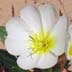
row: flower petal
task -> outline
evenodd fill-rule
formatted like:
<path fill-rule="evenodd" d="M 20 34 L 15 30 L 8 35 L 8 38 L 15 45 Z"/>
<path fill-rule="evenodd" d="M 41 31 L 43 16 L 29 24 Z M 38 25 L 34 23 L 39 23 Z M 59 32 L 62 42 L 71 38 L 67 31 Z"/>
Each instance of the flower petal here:
<path fill-rule="evenodd" d="M 8 52 L 11 54 L 16 56 L 21 54 L 25 52 L 25 53 L 28 52 L 29 45 L 28 44 L 28 38 L 26 38 L 26 36 L 23 38 L 13 38 L 8 36 L 5 41 L 5 46 Z"/>
<path fill-rule="evenodd" d="M 16 37 L 23 38 L 23 37 L 25 34 L 25 32 L 31 33 L 31 30 L 30 32 L 29 28 L 22 19 L 18 17 L 15 17 L 13 18 L 7 22 L 6 27 L 7 32 L 9 36 L 14 37 Z"/>
<path fill-rule="evenodd" d="M 24 24 L 24 22 L 21 18 L 17 17 L 15 17 L 8 21 L 7 25 L 6 23 L 6 29 L 8 33 L 8 35 L 5 41 L 5 46 L 8 52 L 13 55 L 19 55 L 26 50 L 26 48 L 30 47 L 28 45 L 28 40 L 29 36 L 31 33 L 29 30 L 29 29 L 26 24 L 24 27 L 25 22 Z"/>
<path fill-rule="evenodd" d="M 41 21 L 39 11 L 37 10 L 38 9 L 31 5 L 27 6 L 26 6 L 21 10 L 20 15 L 20 17 L 24 20 L 29 27 L 30 30 L 34 32 L 39 32 L 41 29 Z"/>
<path fill-rule="evenodd" d="M 69 28 L 69 33 L 72 41 L 72 25 L 70 25 Z"/>
<path fill-rule="evenodd" d="M 56 10 L 53 5 L 49 4 L 50 5 L 43 5 L 39 6 L 39 10 L 41 15 L 42 21 L 43 26 L 46 31 L 49 31 L 55 24 L 58 18 L 58 14 Z"/>
<path fill-rule="evenodd" d="M 67 58 L 70 59 L 69 53 L 70 47 L 72 40 L 72 24 L 71 26 L 70 24 L 69 29 L 70 38 L 67 44 L 67 51 L 66 49 Z"/>
<path fill-rule="evenodd" d="M 39 61 L 36 67 L 39 68 L 40 68 L 44 69 L 49 68 L 53 66 L 57 63 L 58 58 L 50 53 L 49 54 L 41 56 Z"/>
<path fill-rule="evenodd" d="M 53 52 L 57 55 L 60 55 L 64 53 L 65 52 L 64 49 L 65 51 L 66 39 L 66 33 L 68 25 L 67 27 L 68 23 L 68 21 L 66 16 L 61 16 L 55 27 L 53 28 L 52 33 L 53 36 L 56 37 L 56 45 L 54 49 L 51 51 Z"/>
<path fill-rule="evenodd" d="M 34 68 L 36 63 L 37 63 L 38 59 L 38 58 L 34 53 L 32 56 L 28 56 L 24 54 L 20 56 L 17 60 L 17 62 L 18 66 L 22 68 L 23 69 L 27 69 L 25 70 L 30 69 Z"/>

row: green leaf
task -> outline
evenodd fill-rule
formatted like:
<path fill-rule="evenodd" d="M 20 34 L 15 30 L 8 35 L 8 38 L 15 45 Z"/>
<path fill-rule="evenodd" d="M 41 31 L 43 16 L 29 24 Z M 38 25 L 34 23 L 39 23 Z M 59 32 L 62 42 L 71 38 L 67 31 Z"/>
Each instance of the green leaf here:
<path fill-rule="evenodd" d="M 4 26 L 0 26 L 0 41 L 1 39 L 4 43 L 4 39 L 5 40 L 7 36 L 7 32 L 5 27 Z"/>
<path fill-rule="evenodd" d="M 55 71 L 56 72 L 61 72 L 61 69 L 60 68 L 56 68 Z"/>
<path fill-rule="evenodd" d="M 16 60 L 17 60 L 15 56 L 9 54 L 7 51 L 3 50 L 0 49 L 0 68 L 2 66 L 3 67 L 4 66 L 6 68 L 7 72 L 30 72 L 26 70 L 22 70 L 21 68 L 19 68 L 16 62 Z"/>
<path fill-rule="evenodd" d="M 61 72 L 61 69 L 59 65 L 58 65 L 53 68 L 53 72 Z"/>

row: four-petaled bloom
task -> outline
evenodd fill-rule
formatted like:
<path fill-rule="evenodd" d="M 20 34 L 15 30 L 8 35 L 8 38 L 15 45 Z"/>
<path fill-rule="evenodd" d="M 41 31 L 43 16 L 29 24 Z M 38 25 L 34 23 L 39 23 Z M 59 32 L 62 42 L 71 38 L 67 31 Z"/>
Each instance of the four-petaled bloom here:
<path fill-rule="evenodd" d="M 67 17 L 65 15 L 60 17 L 60 19 L 57 12 L 55 8 L 53 7 L 55 6 L 49 5 L 42 5 L 38 7 L 35 7 L 31 5 L 27 6 L 26 6 L 21 10 L 20 15 L 19 17 L 15 17 L 10 20 L 6 25 L 6 29 L 8 33 L 8 35 L 5 41 L 5 46 L 8 52 L 13 55 L 18 56 L 17 62 L 18 66 L 24 69 L 39 68 L 46 69 L 44 68 L 49 68 L 53 66 L 57 63 L 58 59 L 58 56 L 64 53 L 64 51 L 66 43 L 66 39 L 67 23 Z"/>

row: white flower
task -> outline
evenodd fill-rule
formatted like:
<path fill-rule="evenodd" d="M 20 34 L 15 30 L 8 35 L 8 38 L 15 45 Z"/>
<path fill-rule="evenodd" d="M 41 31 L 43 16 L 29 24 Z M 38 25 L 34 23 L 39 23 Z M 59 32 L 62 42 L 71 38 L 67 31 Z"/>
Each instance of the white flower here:
<path fill-rule="evenodd" d="M 69 28 L 70 39 L 69 39 L 67 48 L 68 48 L 67 52 L 67 56 L 70 61 L 71 66 L 72 64 L 72 25 L 70 25 Z"/>
<path fill-rule="evenodd" d="M 59 18 L 58 14 L 55 9 L 52 5 L 44 5 L 37 7 L 37 8 L 31 5 L 25 7 L 21 10 L 20 15 L 20 17 L 15 17 L 10 20 L 6 25 L 6 29 L 8 33 L 8 35 L 5 41 L 5 46 L 8 52 L 13 55 L 18 56 L 19 56 L 17 60 L 17 62 L 18 66 L 24 69 L 39 68 L 46 69 L 44 68 L 49 68 L 53 66 L 57 63 L 58 59 L 58 56 L 64 53 L 65 46 L 66 42 L 65 38 L 66 38 L 67 22 L 67 18 L 66 16 L 62 16 Z"/>

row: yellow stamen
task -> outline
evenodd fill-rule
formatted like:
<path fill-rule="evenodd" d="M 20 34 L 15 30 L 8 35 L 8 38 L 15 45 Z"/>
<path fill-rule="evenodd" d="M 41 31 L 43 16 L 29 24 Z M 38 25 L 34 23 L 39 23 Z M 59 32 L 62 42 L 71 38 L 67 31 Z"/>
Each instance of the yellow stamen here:
<path fill-rule="evenodd" d="M 41 33 L 41 32 L 37 34 L 32 34 L 30 37 L 29 41 L 30 47 L 32 51 L 32 53 L 35 53 L 39 55 L 45 54 L 50 52 L 50 50 L 51 50 L 55 47 L 56 43 L 56 38 L 53 36 L 52 36 L 50 32 L 46 33 L 48 32 Z"/>

